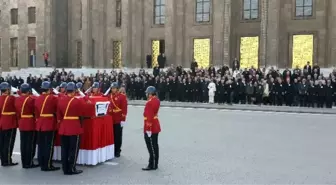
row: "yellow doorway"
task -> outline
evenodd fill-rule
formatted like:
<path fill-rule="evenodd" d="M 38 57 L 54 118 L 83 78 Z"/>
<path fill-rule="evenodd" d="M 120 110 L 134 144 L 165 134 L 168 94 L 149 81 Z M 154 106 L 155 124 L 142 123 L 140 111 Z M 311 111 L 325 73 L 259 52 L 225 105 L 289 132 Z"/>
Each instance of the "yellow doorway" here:
<path fill-rule="evenodd" d="M 312 63 L 313 59 L 313 54 L 314 36 L 312 35 L 293 35 L 293 42 L 292 57 L 293 55 L 292 62 L 292 67 L 294 68 L 298 66 L 299 68 L 303 68 L 307 63 L 308 62 Z"/>
<path fill-rule="evenodd" d="M 241 37 L 240 40 L 240 66 L 243 70 L 245 68 L 250 68 L 253 66 L 254 68 L 258 68 L 259 58 L 259 37 L 257 36 L 255 37 Z"/>
<path fill-rule="evenodd" d="M 193 49 L 194 57 L 194 58 L 198 64 L 198 67 L 209 67 L 210 63 L 210 39 L 208 38 L 204 39 L 194 39 Z"/>
<path fill-rule="evenodd" d="M 121 41 L 113 41 L 113 58 L 112 67 L 115 68 L 121 68 L 122 66 L 122 55 L 121 46 L 122 48 L 121 43 L 122 45 Z"/>
<path fill-rule="evenodd" d="M 152 65 L 154 68 L 157 64 L 158 66 L 158 61 L 157 59 L 160 53 L 160 41 L 158 40 L 152 40 Z"/>

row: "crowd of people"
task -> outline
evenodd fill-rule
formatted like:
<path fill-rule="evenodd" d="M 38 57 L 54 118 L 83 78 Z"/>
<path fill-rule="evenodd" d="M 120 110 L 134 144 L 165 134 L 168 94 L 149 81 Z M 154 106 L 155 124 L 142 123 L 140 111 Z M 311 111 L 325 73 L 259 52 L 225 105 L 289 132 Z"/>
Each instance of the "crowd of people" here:
<path fill-rule="evenodd" d="M 197 62 L 193 61 L 190 69 L 185 69 L 180 66 L 174 67 L 172 66 L 164 70 L 155 66 L 151 74 L 142 68 L 138 74 L 133 73 L 118 72 L 113 70 L 110 72 L 98 70 L 96 74 L 76 76 L 70 71 L 60 70 L 56 69 L 46 77 L 30 75 L 26 80 L 35 90 L 39 91 L 41 83 L 46 80 L 50 81 L 55 89 L 62 82 L 83 82 L 83 92 L 90 88 L 94 82 L 100 82 L 100 90 L 103 94 L 110 87 L 111 82 L 118 82 L 120 86 L 125 88 L 129 99 L 134 100 L 145 100 L 146 98 L 144 91 L 149 86 L 154 86 L 161 101 L 198 102 L 208 103 L 213 95 L 214 102 L 209 103 L 230 104 L 247 104 L 287 106 L 318 107 L 324 107 L 331 108 L 336 101 L 336 71 L 326 75 L 321 73 L 318 65 L 311 66 L 309 62 L 304 68 L 286 69 L 281 73 L 278 69 L 271 68 L 268 70 L 261 68 L 240 69 L 238 64 L 231 69 L 227 66 L 216 68 L 212 66 L 208 68 L 198 68 Z M 24 81 L 21 77 L 7 76 L 5 79 L 1 78 L 0 81 L 6 81 L 15 87 L 19 87 Z M 210 83 L 216 85 L 210 88 Z"/>

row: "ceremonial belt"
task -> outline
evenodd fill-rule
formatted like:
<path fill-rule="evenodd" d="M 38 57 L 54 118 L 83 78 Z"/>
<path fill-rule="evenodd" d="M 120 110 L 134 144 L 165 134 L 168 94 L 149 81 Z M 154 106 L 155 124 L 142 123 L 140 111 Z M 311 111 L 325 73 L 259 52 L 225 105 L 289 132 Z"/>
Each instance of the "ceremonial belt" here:
<path fill-rule="evenodd" d="M 45 105 L 46 102 L 50 95 L 47 95 L 43 102 L 41 110 L 40 117 L 45 118 L 55 117 L 54 116 L 53 114 L 43 114 L 44 109 Z"/>
<path fill-rule="evenodd" d="M 156 117 L 155 115 L 153 119 L 158 119 L 158 118 L 157 114 Z M 145 122 L 148 118 L 146 117 L 144 117 Z"/>
<path fill-rule="evenodd" d="M 29 96 L 27 96 L 24 101 L 21 111 L 21 118 L 32 118 L 35 116 L 31 115 L 25 115 L 23 114 L 26 103 L 29 98 Z"/>
<path fill-rule="evenodd" d="M 6 96 L 2 109 L 1 115 L 7 115 L 5 116 L 10 115 L 16 115 L 16 112 L 5 112 L 5 107 L 7 103 L 7 101 L 9 97 L 10 96 Z"/>
<path fill-rule="evenodd" d="M 71 102 L 76 98 L 72 97 L 74 98 L 71 98 L 67 105 L 63 119 L 64 120 L 79 120 L 79 117 L 73 116 L 67 116 L 68 110 L 70 106 Z"/>
<path fill-rule="evenodd" d="M 113 97 L 111 94 L 111 101 L 115 109 L 111 110 L 115 113 L 123 111 L 117 106 L 116 105 L 113 99 Z"/>

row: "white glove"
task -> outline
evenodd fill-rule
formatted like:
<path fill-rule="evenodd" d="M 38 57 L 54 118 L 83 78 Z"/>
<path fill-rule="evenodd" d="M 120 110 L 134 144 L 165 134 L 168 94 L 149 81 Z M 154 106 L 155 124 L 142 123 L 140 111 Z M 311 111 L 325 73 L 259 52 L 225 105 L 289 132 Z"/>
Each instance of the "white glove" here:
<path fill-rule="evenodd" d="M 125 121 L 121 121 L 120 125 L 122 126 L 120 127 L 125 127 L 123 126 L 127 123 Z"/>
<path fill-rule="evenodd" d="M 151 131 L 146 131 L 147 136 L 150 137 L 151 137 L 152 133 Z"/>

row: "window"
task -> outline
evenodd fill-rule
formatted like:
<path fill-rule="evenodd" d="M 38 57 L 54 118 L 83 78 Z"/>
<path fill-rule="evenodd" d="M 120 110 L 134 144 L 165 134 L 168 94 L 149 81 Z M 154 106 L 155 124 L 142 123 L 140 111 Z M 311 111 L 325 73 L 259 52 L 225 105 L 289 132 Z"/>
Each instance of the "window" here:
<path fill-rule="evenodd" d="M 210 0 L 196 0 L 196 22 L 199 23 L 206 22 L 210 22 L 210 13 L 211 7 Z"/>
<path fill-rule="evenodd" d="M 82 67 L 82 41 L 77 41 L 76 46 L 77 51 L 76 52 L 77 55 L 76 58 L 77 67 L 80 68 Z"/>
<path fill-rule="evenodd" d="M 14 25 L 18 24 L 18 9 L 13 9 L 9 10 L 11 11 L 11 24 Z"/>
<path fill-rule="evenodd" d="M 311 17 L 313 14 L 313 0 L 296 0 L 295 9 L 295 13 L 296 17 Z"/>
<path fill-rule="evenodd" d="M 117 0 L 116 3 L 116 27 L 121 27 L 121 22 L 122 20 L 121 15 L 122 17 L 121 12 L 122 11 L 121 7 L 122 9 L 121 4 L 121 0 Z"/>
<path fill-rule="evenodd" d="M 10 42 L 11 46 L 10 44 L 11 60 L 11 66 L 13 67 L 17 67 L 18 65 L 18 38 L 16 37 L 14 38 L 10 38 Z"/>
<path fill-rule="evenodd" d="M 79 17 L 80 15 L 79 20 L 79 30 L 82 30 L 82 17 L 83 19 L 82 14 L 82 10 L 83 6 L 82 8 L 82 2 L 80 2 L 80 8 L 79 12 L 80 10 L 79 15 L 80 13 Z"/>
<path fill-rule="evenodd" d="M 28 7 L 28 24 L 36 23 L 36 8 L 34 7 Z"/>
<path fill-rule="evenodd" d="M 246 20 L 254 20 L 259 18 L 259 0 L 244 0 L 243 3 L 244 8 L 242 9 L 244 9 L 243 14 L 243 19 Z"/>
<path fill-rule="evenodd" d="M 113 59 L 112 66 L 114 68 L 119 68 L 123 65 L 122 64 L 121 58 L 122 59 L 121 53 L 122 55 L 121 50 L 122 44 L 121 46 L 121 41 L 112 41 L 113 51 L 113 57 L 112 55 Z"/>
<path fill-rule="evenodd" d="M 154 0 L 154 24 L 160 25 L 164 25 L 165 23 L 165 0 Z"/>
<path fill-rule="evenodd" d="M 28 60 L 29 58 L 28 65 L 30 67 L 34 67 L 36 62 L 36 37 L 28 37 Z"/>

